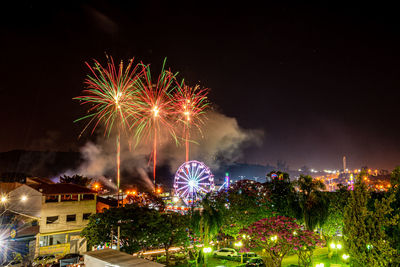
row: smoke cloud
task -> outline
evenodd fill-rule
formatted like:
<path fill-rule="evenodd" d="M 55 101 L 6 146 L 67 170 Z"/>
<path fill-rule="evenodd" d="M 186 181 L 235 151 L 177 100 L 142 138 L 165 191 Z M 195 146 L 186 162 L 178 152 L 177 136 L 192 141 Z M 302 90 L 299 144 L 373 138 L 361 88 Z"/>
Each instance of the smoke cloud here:
<path fill-rule="evenodd" d="M 260 145 L 263 135 L 263 131 L 259 130 L 243 130 L 238 124 L 237 120 L 215 111 L 212 111 L 207 114 L 205 122 L 200 133 L 194 127 L 190 137 L 197 142 L 190 142 L 190 159 L 202 161 L 211 168 L 212 171 L 217 171 L 222 163 L 226 164 L 240 159 L 244 148 L 254 145 Z M 143 139 L 140 145 L 134 147 L 126 137 L 121 139 L 121 172 L 124 178 L 124 184 L 138 183 L 150 190 L 153 189 L 153 184 L 150 178 L 152 169 L 152 162 L 150 157 L 152 150 L 152 141 Z M 96 144 L 89 142 L 80 149 L 84 162 L 75 172 L 76 173 L 90 177 L 115 177 L 116 169 L 116 138 L 112 136 L 108 138 L 99 138 L 96 142 Z M 172 174 L 185 160 L 185 143 L 181 142 L 177 145 L 173 139 L 167 133 L 159 135 L 163 137 L 158 141 L 157 158 L 157 166 L 168 165 Z M 173 177 L 170 178 L 172 184 Z"/>

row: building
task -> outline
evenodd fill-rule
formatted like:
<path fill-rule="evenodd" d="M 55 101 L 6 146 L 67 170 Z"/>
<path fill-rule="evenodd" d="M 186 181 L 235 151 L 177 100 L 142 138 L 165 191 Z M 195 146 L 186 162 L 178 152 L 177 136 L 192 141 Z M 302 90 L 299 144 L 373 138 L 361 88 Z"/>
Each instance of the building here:
<path fill-rule="evenodd" d="M 136 257 L 120 251 L 111 249 L 106 249 L 102 250 L 93 251 L 85 253 L 84 258 L 84 262 L 85 266 L 90 267 L 116 266 L 127 267 L 131 266 L 138 267 L 161 267 L 165 266 L 165 265 L 144 259 Z"/>
<path fill-rule="evenodd" d="M 82 253 L 86 251 L 86 240 L 79 235 L 88 222 L 90 214 L 96 214 L 96 192 L 84 187 L 72 184 L 57 184 L 33 183 L 31 184 L 21 184 L 16 188 L 8 192 L 5 207 L 8 211 L 34 218 L 38 221 L 39 230 L 36 236 L 35 255 L 45 255 L 49 254 L 56 255 L 60 255 L 68 253 Z"/>

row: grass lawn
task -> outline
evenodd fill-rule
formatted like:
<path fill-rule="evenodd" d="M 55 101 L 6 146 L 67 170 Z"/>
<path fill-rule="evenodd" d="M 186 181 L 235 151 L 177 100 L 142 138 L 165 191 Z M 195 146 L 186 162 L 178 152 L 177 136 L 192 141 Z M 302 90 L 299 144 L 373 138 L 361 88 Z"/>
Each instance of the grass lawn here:
<path fill-rule="evenodd" d="M 340 266 L 345 267 L 349 266 L 348 264 L 344 263 L 340 257 L 336 258 L 333 258 L 329 259 L 328 256 L 328 248 L 326 247 L 324 248 L 320 248 L 315 250 L 313 256 L 313 266 L 314 266 L 319 263 L 324 263 L 324 267 L 336 266 Z M 282 266 L 285 267 L 293 265 L 298 265 L 298 259 L 297 255 L 290 255 L 292 256 L 285 257 L 282 262 Z M 339 265 L 334 265 L 337 264 Z"/>

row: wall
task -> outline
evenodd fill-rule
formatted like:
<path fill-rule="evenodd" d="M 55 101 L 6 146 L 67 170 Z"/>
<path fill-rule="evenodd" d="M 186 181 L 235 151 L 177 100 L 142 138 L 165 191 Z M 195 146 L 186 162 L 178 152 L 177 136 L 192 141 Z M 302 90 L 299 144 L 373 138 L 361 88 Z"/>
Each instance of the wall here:
<path fill-rule="evenodd" d="M 66 231 L 83 229 L 89 221 L 87 220 L 83 220 L 83 213 L 89 213 L 96 214 L 96 200 L 90 200 L 74 201 L 62 202 L 46 203 L 43 196 L 42 211 L 42 217 L 40 221 L 40 233 L 43 234 L 55 232 L 60 231 Z M 46 224 L 46 219 L 51 216 L 59 216 L 58 222 L 50 224 Z M 76 222 L 67 222 L 66 219 L 67 215 L 72 215 L 76 214 Z"/>
<path fill-rule="evenodd" d="M 26 185 L 23 185 L 11 191 L 8 195 L 8 200 L 6 204 L 6 207 L 11 210 L 27 215 L 35 217 L 40 217 L 41 208 L 42 204 L 42 195 L 41 193 Z M 22 196 L 26 196 L 26 200 L 22 200 Z"/>

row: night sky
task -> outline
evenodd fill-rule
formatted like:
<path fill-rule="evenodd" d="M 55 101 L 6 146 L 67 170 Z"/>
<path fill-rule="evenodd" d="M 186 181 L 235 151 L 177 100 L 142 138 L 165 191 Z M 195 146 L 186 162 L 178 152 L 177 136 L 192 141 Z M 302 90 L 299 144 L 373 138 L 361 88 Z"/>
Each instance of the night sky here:
<path fill-rule="evenodd" d="M 68 1 L 53 1 L 50 5 L 34 1 L 20 1 L 1 8 L 0 112 L 1 116 L 0 152 L 18 149 L 63 150 L 77 150 L 89 137 L 76 139 L 83 126 L 72 122 L 85 112 L 72 98 L 80 94 L 87 70 L 84 63 L 94 58 L 104 62 L 106 53 L 118 60 L 134 57 L 158 68 L 164 57 L 168 57 L 168 65 L 191 83 L 199 83 L 212 89 L 210 97 L 216 109 L 230 117 L 235 117 L 243 129 L 259 129 L 265 132 L 262 145 L 248 147 L 242 160 L 249 163 L 275 164 L 278 159 L 285 160 L 293 169 L 306 165 L 315 168 L 340 168 L 343 155 L 348 158 L 349 168 L 364 166 L 390 169 L 400 163 L 400 19 L 396 6 L 376 6 L 363 4 L 343 5 L 336 1 L 310 4 L 265 4 L 261 6 L 249 1 L 219 6 L 203 1 L 88 1 L 72 4 Z"/>

